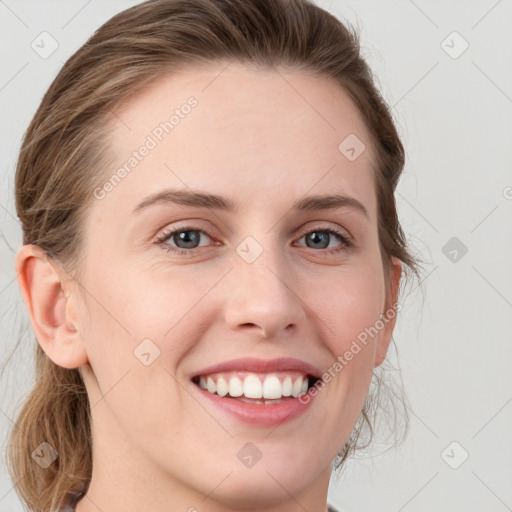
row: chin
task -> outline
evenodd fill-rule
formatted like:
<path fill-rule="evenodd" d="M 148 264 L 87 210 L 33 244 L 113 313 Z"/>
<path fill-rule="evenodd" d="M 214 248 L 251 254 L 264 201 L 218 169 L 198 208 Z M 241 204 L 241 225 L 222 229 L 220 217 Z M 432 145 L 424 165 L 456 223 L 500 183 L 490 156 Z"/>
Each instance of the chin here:
<path fill-rule="evenodd" d="M 323 473 L 322 468 L 314 464 L 311 454 L 319 452 L 312 446 L 299 453 L 297 445 L 283 449 L 273 449 L 267 441 L 267 447 L 263 441 L 259 444 L 261 448 L 261 458 L 251 467 L 245 467 L 237 458 L 235 466 L 230 462 L 224 469 L 223 473 L 227 475 L 230 471 L 234 471 L 214 493 L 218 496 L 222 493 L 224 500 L 236 509 L 244 510 L 244 503 L 248 508 L 253 507 L 256 502 L 261 503 L 261 507 L 277 505 L 284 500 L 290 499 L 290 494 L 295 497 L 311 485 L 316 477 Z M 330 470 L 330 465 L 326 462 L 326 467 Z"/>
<path fill-rule="evenodd" d="M 279 504 L 290 499 L 290 495 L 297 496 L 308 487 L 307 479 L 302 471 L 290 472 L 289 464 L 287 473 L 274 471 L 262 467 L 258 470 L 254 467 L 245 471 L 232 472 L 215 491 L 212 497 L 218 502 L 235 510 L 255 510 L 255 505 L 262 509 L 279 506 Z"/>

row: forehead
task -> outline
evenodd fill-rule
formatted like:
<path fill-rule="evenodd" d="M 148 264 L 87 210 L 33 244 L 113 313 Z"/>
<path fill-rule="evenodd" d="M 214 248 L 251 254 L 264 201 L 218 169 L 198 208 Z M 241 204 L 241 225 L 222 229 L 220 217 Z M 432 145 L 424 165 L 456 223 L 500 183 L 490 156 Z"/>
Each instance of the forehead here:
<path fill-rule="evenodd" d="M 110 126 L 109 150 L 114 160 L 104 178 L 121 173 L 108 196 L 110 206 L 128 211 L 143 196 L 165 187 L 180 188 L 196 188 L 248 201 L 252 198 L 261 202 L 286 202 L 308 193 L 322 194 L 336 191 L 358 197 L 375 216 L 373 164 L 373 147 L 361 116 L 347 92 L 332 80 L 315 77 L 305 71 L 250 67 L 237 63 L 219 64 L 167 74 L 137 95 L 115 109 Z M 346 153 L 352 146 L 359 155 L 353 160 L 353 153 Z"/>

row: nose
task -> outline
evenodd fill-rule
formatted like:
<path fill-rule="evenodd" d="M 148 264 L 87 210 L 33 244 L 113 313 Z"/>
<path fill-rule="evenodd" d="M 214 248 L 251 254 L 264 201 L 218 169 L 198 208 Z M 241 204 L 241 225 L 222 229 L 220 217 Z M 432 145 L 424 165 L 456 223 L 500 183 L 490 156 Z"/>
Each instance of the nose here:
<path fill-rule="evenodd" d="M 225 319 L 228 327 L 237 332 L 260 336 L 266 339 L 281 339 L 292 336 L 299 328 L 306 317 L 305 304 L 300 295 L 300 284 L 295 273 L 283 256 L 284 248 L 274 250 L 267 249 L 253 262 L 249 263 L 239 256 L 234 257 L 234 266 L 225 284 L 226 288 Z"/>

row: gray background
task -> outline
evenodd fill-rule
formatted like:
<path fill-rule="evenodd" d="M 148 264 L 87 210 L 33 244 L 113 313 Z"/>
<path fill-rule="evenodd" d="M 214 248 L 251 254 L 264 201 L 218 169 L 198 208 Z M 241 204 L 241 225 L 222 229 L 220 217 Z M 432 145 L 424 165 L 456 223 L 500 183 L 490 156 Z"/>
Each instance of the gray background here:
<path fill-rule="evenodd" d="M 417 253 L 428 261 L 421 287 L 408 290 L 394 336 L 398 348 L 411 419 L 409 437 L 399 448 L 386 451 L 378 443 L 364 456 L 351 461 L 339 482 L 332 480 L 328 500 L 348 512 L 377 511 L 501 512 L 512 509 L 512 373 L 509 367 L 512 360 L 512 137 L 512 0 L 451 1 L 415 0 L 316 0 L 318 5 L 359 27 L 364 52 L 392 109 L 407 151 L 407 164 L 397 197 L 402 224 Z M 63 0 L 0 0 L 0 106 L 1 110 L 0 265 L 1 361 L 8 355 L 20 329 L 29 325 L 14 274 L 14 254 L 21 245 L 21 230 L 15 214 L 13 191 L 14 168 L 21 138 L 42 97 L 64 61 L 108 18 L 138 1 Z M 1 381 L 0 421 L 2 450 L 18 404 L 32 384 L 33 335 L 26 335 L 12 365 Z M 0 471 L 0 511 L 16 512 L 22 510 L 2 460 Z M 43 31 L 49 32 L 59 45 L 53 54 L 43 59 L 30 45 L 40 43 Z M 52 49 L 48 38 L 44 48 Z"/>

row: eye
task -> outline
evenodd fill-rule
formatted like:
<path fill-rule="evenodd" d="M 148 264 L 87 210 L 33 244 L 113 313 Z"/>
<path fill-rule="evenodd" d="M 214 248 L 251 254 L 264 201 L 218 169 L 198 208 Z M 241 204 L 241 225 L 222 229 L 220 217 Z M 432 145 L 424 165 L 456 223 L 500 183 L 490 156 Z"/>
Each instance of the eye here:
<path fill-rule="evenodd" d="M 346 250 L 352 247 L 352 243 L 350 235 L 343 230 L 336 228 L 326 228 L 318 227 L 304 233 L 300 238 L 301 239 L 305 237 L 306 241 L 307 247 L 315 249 L 321 249 L 328 253 L 334 253 Z M 328 248 L 333 238 L 333 234 L 335 239 L 339 240 L 341 244 L 333 248 Z"/>
<path fill-rule="evenodd" d="M 193 226 L 182 226 L 174 228 L 170 228 L 162 233 L 155 242 L 156 244 L 161 245 L 165 251 L 188 256 L 195 254 L 195 250 L 200 247 L 199 243 L 201 239 L 201 235 L 205 235 L 207 238 L 211 239 L 209 235 L 205 231 Z M 172 245 L 167 242 L 170 238 L 177 246 Z"/>
<path fill-rule="evenodd" d="M 208 243 L 202 246 L 200 244 L 202 236 L 206 236 L 207 239 L 213 240 L 205 231 L 195 226 L 178 226 L 180 227 L 170 228 L 166 230 L 153 242 L 160 246 L 167 252 L 187 256 L 193 256 L 200 247 L 208 246 Z M 345 231 L 341 229 L 332 227 L 328 228 L 322 227 L 318 227 L 305 232 L 300 236 L 299 240 L 306 238 L 306 247 L 313 249 L 319 249 L 325 253 L 336 253 L 342 251 L 347 250 L 353 246 L 351 236 Z M 341 243 L 333 248 L 329 247 L 333 239 L 337 240 Z M 172 243 L 168 243 L 170 239 Z"/>

